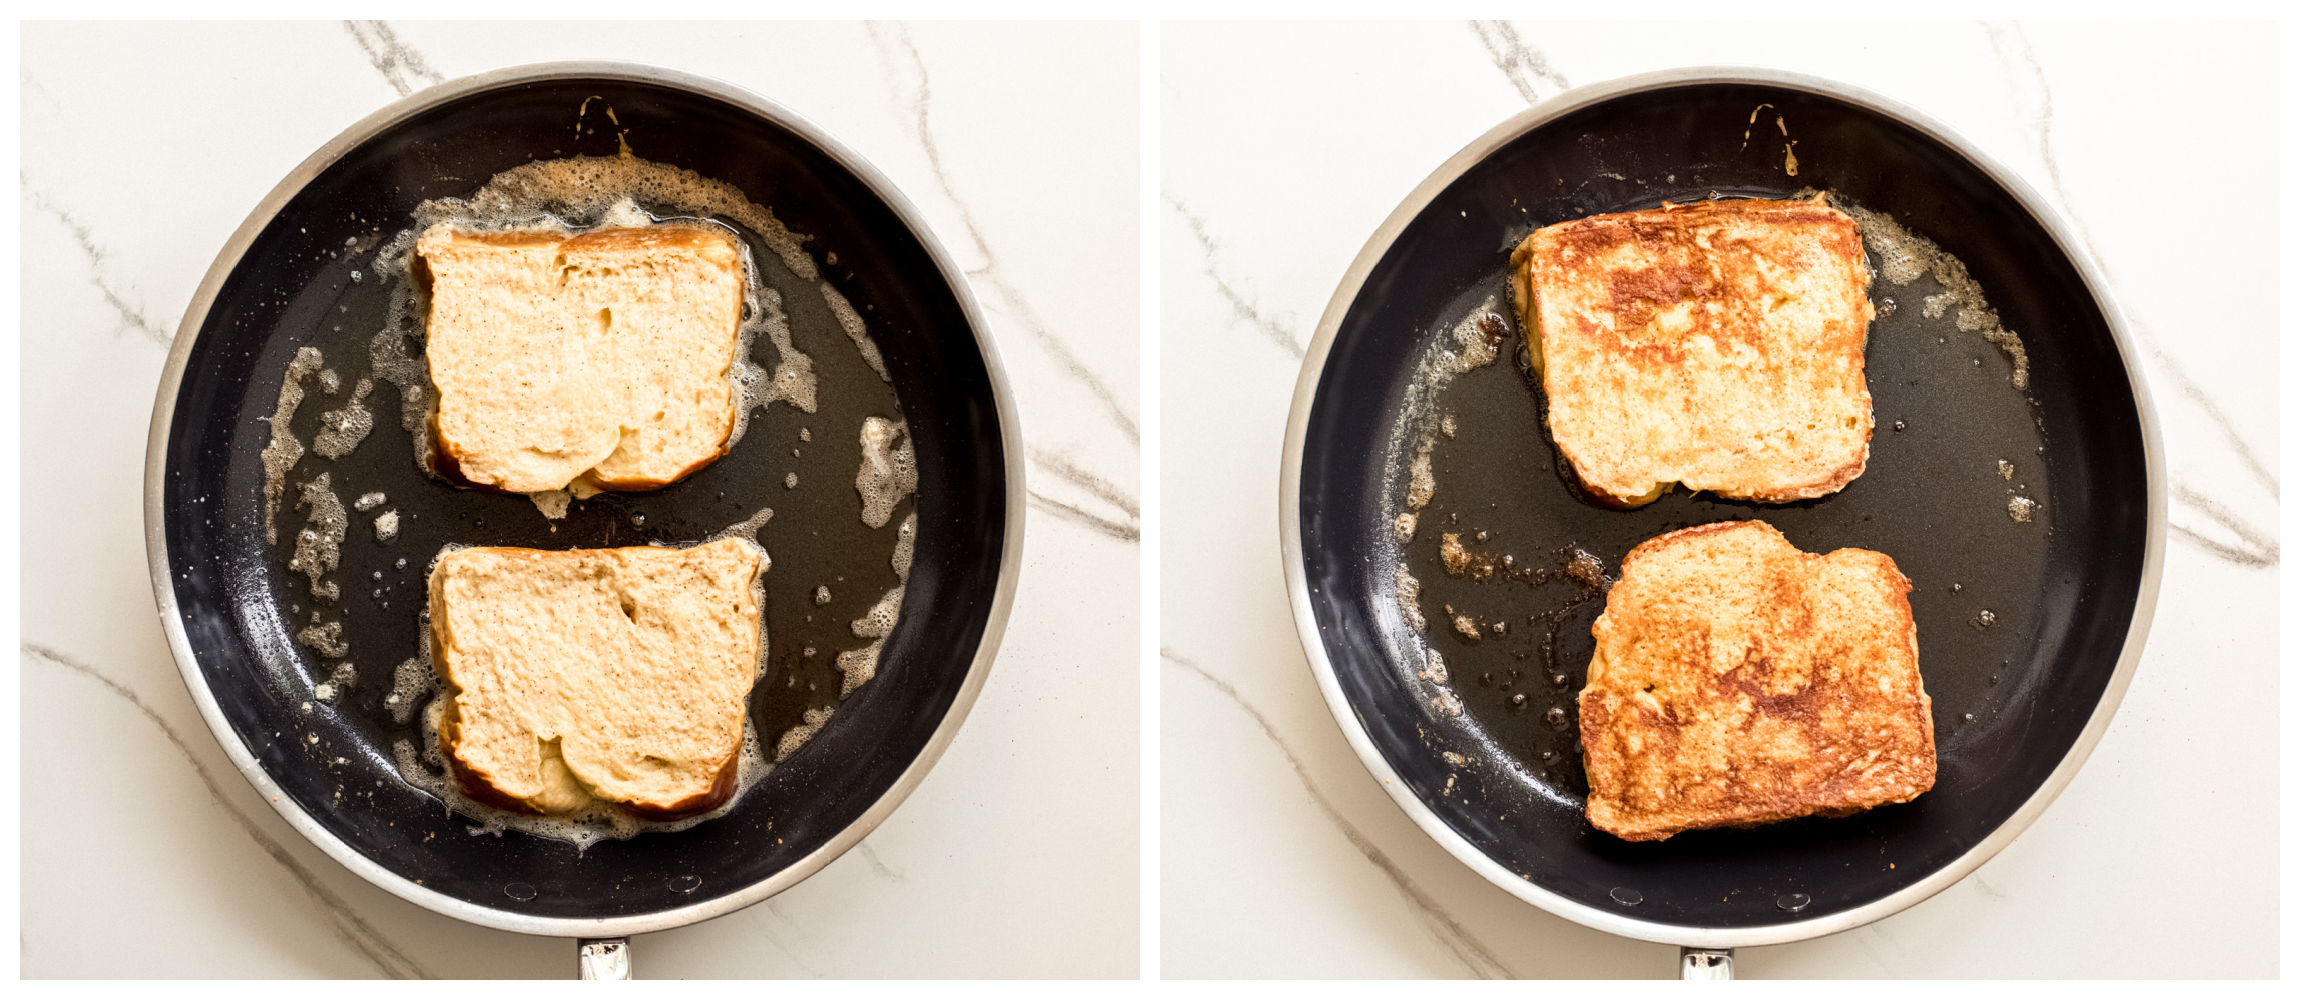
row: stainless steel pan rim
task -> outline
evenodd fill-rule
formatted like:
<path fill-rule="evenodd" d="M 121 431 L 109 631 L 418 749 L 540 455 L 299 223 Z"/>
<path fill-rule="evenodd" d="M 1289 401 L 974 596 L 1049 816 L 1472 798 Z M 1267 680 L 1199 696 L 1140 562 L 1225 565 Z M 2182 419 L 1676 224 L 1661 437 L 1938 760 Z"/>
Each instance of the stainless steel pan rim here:
<path fill-rule="evenodd" d="M 288 823 L 330 857 L 374 884 L 404 899 L 443 914 L 495 929 L 558 937 L 605 938 L 670 929 L 739 910 L 796 885 L 863 840 L 919 785 L 954 738 L 986 680 L 1012 607 L 1021 562 L 1027 503 L 1019 417 L 991 330 L 964 274 L 913 204 L 871 163 L 804 117 L 746 89 L 701 76 L 651 65 L 612 61 L 566 61 L 510 67 L 455 80 L 415 93 L 360 120 L 302 162 L 264 198 L 228 240 L 200 284 L 174 339 L 160 382 L 148 438 L 144 488 L 145 540 L 160 623 L 192 699 L 236 769 Z M 532 916 L 476 905 L 421 886 L 373 862 L 326 831 L 271 780 L 230 726 L 198 666 L 181 622 L 164 533 L 162 490 L 170 425 L 192 346 L 226 279 L 271 219 L 316 176 L 358 145 L 427 109 L 474 93 L 520 84 L 566 79 L 615 79 L 669 86 L 723 100 L 789 129 L 855 174 L 891 208 L 932 257 L 971 326 L 991 384 L 1006 464 L 1006 521 L 996 592 L 968 673 L 949 709 L 918 755 L 879 799 L 830 841 L 782 871 L 736 892 L 681 908 L 621 917 L 589 919 Z"/>
<path fill-rule="evenodd" d="M 1847 84 L 1803 74 L 1761 68 L 1699 67 L 1646 73 L 1572 90 L 1531 107 L 1481 136 L 1437 168 L 1386 218 L 1351 264 L 1323 315 L 1305 359 L 1288 419 L 1280 483 L 1280 531 L 1288 594 L 1301 642 L 1329 709 L 1363 764 L 1402 810 L 1427 834 L 1462 862 L 1510 894 L 1577 923 L 1634 939 L 1698 948 L 1724 949 L 1789 943 L 1852 929 L 1901 911 L 1949 887 L 1997 854 L 2041 814 L 2076 775 L 2108 726 L 2136 670 L 2153 614 L 2162 573 L 2167 485 L 2156 417 L 2128 325 L 2107 290 L 2106 279 L 2063 217 L 2027 183 L 1950 128 L 1907 105 Z M 1699 83 L 1750 83 L 1798 90 L 1843 100 L 1889 116 L 1943 143 L 1979 168 L 2037 218 L 2076 267 L 2108 323 L 2130 382 L 2140 420 L 2148 480 L 2146 548 L 2133 615 L 2115 670 L 2080 735 L 2044 783 L 1989 836 L 1929 877 L 1861 907 L 1812 919 L 1758 928 L 1701 928 L 1648 921 L 1586 905 L 1540 887 L 1499 865 L 1448 825 L 1408 789 L 1358 721 L 1323 645 L 1305 577 L 1300 502 L 1302 460 L 1310 413 L 1336 333 L 1371 271 L 1406 227 L 1441 191 L 1490 154 L 1532 129 L 1589 105 L 1632 93 Z"/>

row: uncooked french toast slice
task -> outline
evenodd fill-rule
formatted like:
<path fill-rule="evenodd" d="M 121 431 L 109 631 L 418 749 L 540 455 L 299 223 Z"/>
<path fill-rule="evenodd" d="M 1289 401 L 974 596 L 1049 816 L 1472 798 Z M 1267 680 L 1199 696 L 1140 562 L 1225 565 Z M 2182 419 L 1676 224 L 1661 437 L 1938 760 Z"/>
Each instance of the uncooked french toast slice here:
<path fill-rule="evenodd" d="M 1686 528 L 1645 541 L 1628 554 L 1592 630 L 1597 644 L 1578 703 L 1588 782 L 1587 816 L 1597 828 L 1629 840 L 1661 840 L 1688 829 L 1752 826 L 1809 815 L 1848 815 L 1883 804 L 1909 801 L 1933 786 L 1936 762 L 1930 700 L 1923 687 L 1908 583 L 1888 556 L 1850 547 L 1823 555 L 1801 552 L 1769 524 L 1744 520 Z"/>
<path fill-rule="evenodd" d="M 728 376 L 738 344 L 743 299 L 742 262 L 734 236 L 714 227 L 674 225 L 597 230 L 573 236 L 546 232 L 470 233 L 441 224 L 421 235 L 414 250 L 430 297 L 425 347 L 430 373 L 439 393 L 432 424 L 435 465 L 445 476 L 505 493 L 559 490 L 580 478 L 599 490 L 641 490 L 665 486 L 723 455 L 735 421 L 735 393 Z"/>
<path fill-rule="evenodd" d="M 1513 287 L 1533 362 L 1543 383 L 1552 437 L 1589 497 L 1623 509 L 1652 502 L 1675 484 L 1739 499 L 1778 503 L 1823 496 L 1841 489 L 1864 471 L 1874 419 L 1864 375 L 1866 332 L 1873 317 L 1863 245 L 1855 221 L 1818 198 L 1808 201 L 1711 201 L 1584 218 L 1539 229 L 1522 241 L 1512 255 Z"/>
<path fill-rule="evenodd" d="M 733 793 L 746 713 L 763 641 L 755 581 L 763 569 L 762 554 L 739 541 L 724 540 L 684 549 L 645 547 L 560 551 L 497 547 L 460 549 L 441 558 L 428 580 L 434 662 L 449 699 L 439 730 L 443 750 L 468 795 L 492 805 L 545 814 L 571 812 L 603 800 L 649 818 L 673 818 L 715 809 Z"/>

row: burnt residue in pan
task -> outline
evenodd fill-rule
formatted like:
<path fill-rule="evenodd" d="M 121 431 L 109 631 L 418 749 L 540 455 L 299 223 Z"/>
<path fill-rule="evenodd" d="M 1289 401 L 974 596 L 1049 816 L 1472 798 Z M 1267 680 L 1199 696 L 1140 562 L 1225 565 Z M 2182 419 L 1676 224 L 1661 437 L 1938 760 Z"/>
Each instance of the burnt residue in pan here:
<path fill-rule="evenodd" d="M 1951 267 L 1902 267 L 1873 279 L 1870 291 L 1878 316 L 1869 333 L 1867 373 L 1877 427 L 1866 472 L 1835 496 L 1785 505 L 1754 504 L 1676 490 L 1645 507 L 1619 512 L 1586 501 L 1548 435 L 1539 377 L 1523 368 L 1523 339 L 1508 318 L 1506 276 L 1496 275 L 1456 296 L 1450 316 L 1510 324 L 1501 354 L 1521 363 L 1470 368 L 1429 363 L 1446 376 L 1409 390 L 1386 475 L 1390 504 L 1378 515 L 1405 574 L 1419 582 L 1415 602 L 1426 624 L 1413 637 L 1427 651 L 1400 655 L 1429 694 L 1432 750 L 1495 762 L 1487 792 L 1504 802 L 1528 794 L 1577 807 L 1587 791 L 1576 710 L 1611 572 L 1634 545 L 1672 530 L 1722 520 L 1765 519 L 1809 552 L 1865 547 L 1890 555 L 1912 582 L 1924 684 L 1931 695 L 1944 775 L 1954 773 L 1958 747 L 2025 720 L 2003 713 L 2023 686 L 2055 507 L 2045 454 L 2044 414 L 2025 393 L 2026 357 L 1996 323 L 1961 319 L 1953 308 L 1901 308 L 1901 303 L 1982 301 L 1977 282 L 1945 286 L 1935 271 L 1964 272 L 1950 257 Z M 1430 340 L 1429 357 L 1440 360 L 1456 346 L 1442 333 Z M 1421 665 L 1433 657 L 1446 665 L 1439 685 Z M 1870 240 L 1872 270 L 1887 249 Z M 1615 206 L 1608 211 L 1653 207 L 1658 200 Z M 1892 250 L 1910 244 L 1909 232 L 1898 230 Z M 1738 192 L 1780 198 L 1800 192 Z M 1396 521 L 1410 513 L 1410 533 Z"/>

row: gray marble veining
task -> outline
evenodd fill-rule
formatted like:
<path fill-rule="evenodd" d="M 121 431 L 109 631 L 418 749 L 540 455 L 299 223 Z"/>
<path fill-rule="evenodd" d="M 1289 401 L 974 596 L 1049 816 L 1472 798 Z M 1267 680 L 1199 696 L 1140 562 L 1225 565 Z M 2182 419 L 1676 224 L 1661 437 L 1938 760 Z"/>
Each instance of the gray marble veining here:
<path fill-rule="evenodd" d="M 2274 358 L 2273 320 L 2250 276 L 2176 267 L 2153 222 L 2115 211 L 2115 193 L 2210 151 L 2250 190 L 2263 190 L 2258 134 L 2228 131 L 2229 150 L 2199 151 L 2133 133 L 2214 90 L 2203 75 L 2225 58 L 2249 90 L 2262 79 L 2263 51 L 2232 30 L 2036 25 L 1991 36 L 1978 24 L 1931 24 L 1881 34 L 1853 25 L 1452 24 L 1230 26 L 1168 31 L 1163 86 L 1173 95 L 1162 128 L 1168 350 L 1205 363 L 1164 372 L 1166 442 L 1235 439 L 1240 418 L 1276 426 L 1284 406 L 1242 395 L 1284 396 L 1298 366 L 1261 318 L 1308 341 L 1308 325 L 1283 322 L 1323 304 L 1364 228 L 1432 166 L 1507 115 L 1582 82 L 1677 66 L 1754 62 L 1835 78 L 1916 103 L 2023 171 L 2061 207 L 2127 312 L 2164 431 L 2173 541 L 2147 662 L 2085 773 L 2014 847 L 1935 900 L 1874 925 L 1813 941 L 1746 951 L 1756 976 L 2070 974 L 2114 952 L 2089 942 L 2130 925 L 2182 946 L 2132 963 L 2185 975 L 2252 974 L 2274 965 L 2259 928 L 2273 893 L 2230 884 L 2231 898 L 2168 915 L 2143 887 L 2075 873 L 2145 869 L 2153 879 L 2224 879 L 2260 862 L 2262 812 L 2236 790 L 2258 783 L 2257 767 L 2182 784 L 2189 818 L 2132 816 L 2131 788 L 2166 788 L 2165 742 L 2229 759 L 2273 760 L 2273 711 L 2243 706 L 2244 719 L 2199 727 L 2208 683 L 2256 684 L 2273 670 L 2272 592 L 2241 583 L 2276 563 L 2274 381 L 2261 364 L 2230 363 L 2234 350 Z M 1250 503 L 1237 517 L 1206 517 L 1193 538 L 1167 533 L 1165 557 L 1191 580 L 1166 597 L 1167 746 L 1190 740 L 1189 759 L 1220 763 L 1241 787 L 1324 778 L 1313 808 L 1246 813 L 1252 795 L 1207 793 L 1168 799 L 1167 925 L 1166 975 L 1231 974 L 1275 946 L 1299 964 L 1354 975 L 1452 976 L 1475 966 L 1458 947 L 1393 934 L 1401 922 L 1386 893 L 1340 906 L 1331 888 L 1362 871 L 1347 851 L 1248 876 L 1235 864 L 1199 875 L 1173 853 L 1179 843 L 1282 842 L 1260 827 L 1277 824 L 1305 846 L 1379 831 L 1394 863 L 1464 929 L 1514 956 L 1521 940 L 1580 952 L 1613 945 L 1558 926 L 1533 908 L 1498 905 L 1392 835 L 1380 805 L 1339 782 L 1350 752 L 1298 725 L 1279 735 L 1301 684 L 1245 705 L 1247 658 L 1181 662 L 1173 650 L 1222 648 L 1267 661 L 1293 640 L 1268 622 L 1287 610 L 1270 597 L 1265 507 Z M 1276 483 L 1276 457 L 1167 471 L 1165 488 L 1184 498 L 1257 475 Z M 2212 850 L 2138 859 L 2125 855 L 2132 836 L 2162 837 L 2205 816 Z M 2221 240 L 2251 260 L 2273 246 L 2272 227 L 2197 219 L 2193 238 Z M 2264 105 L 2257 95 L 2215 99 L 2182 126 L 2220 136 Z M 1650 949 L 1621 945 L 1584 967 L 1637 975 Z M 2122 68 L 2136 41 L 2162 38 L 2144 87 Z M 2210 297 L 2218 312 L 2182 316 L 2167 284 Z M 1301 176 L 1303 162 L 1352 164 L 1336 176 Z M 2181 653 L 2203 638 L 2220 651 L 2205 664 Z M 1191 672 L 1231 700 L 1197 698 Z M 1365 142 L 1364 121 L 1380 120 L 1386 144 Z M 1233 705 L 1258 725 L 1231 726 Z"/>
<path fill-rule="evenodd" d="M 20 89 L 23 96 L 36 96 L 47 104 L 51 110 L 61 110 L 62 103 L 42 84 L 27 71 L 21 71 L 20 76 Z"/>
<path fill-rule="evenodd" d="M 1123 542 L 1134 543 L 1140 540 L 1140 530 L 1137 524 L 1122 523 L 1100 516 L 1075 505 L 1050 497 L 1034 489 L 1029 489 L 1027 498 L 1033 508 Z"/>
<path fill-rule="evenodd" d="M 771 898 L 754 907 L 754 912 L 762 912 L 772 919 L 773 927 L 763 929 L 763 938 L 809 978 L 819 979 L 828 978 L 828 973 L 817 964 L 810 961 L 804 943 L 786 940 L 787 937 L 804 936 L 805 926 L 790 915 L 777 899 Z M 756 927 L 758 920 L 747 921 Z"/>
<path fill-rule="evenodd" d="M 415 90 L 445 82 L 446 77 L 434 70 L 418 51 L 401 41 L 388 22 L 379 20 L 345 20 L 344 26 L 371 64 L 401 97 L 410 96 Z"/>
<path fill-rule="evenodd" d="M 1298 780 L 1335 829 L 1391 882 L 1444 947 L 1471 975 L 1484 979 L 1516 978 L 1506 966 L 1430 893 L 1424 889 L 1341 812 L 1311 778 L 1307 766 L 1270 721 L 1233 686 L 1192 660 L 1169 649 L 1161 648 L 1162 660 L 1203 680 L 1239 707 L 1287 761 Z"/>
<path fill-rule="evenodd" d="M 1513 24 L 1499 20 L 1471 20 L 1469 24 L 1495 65 L 1530 106 L 1545 97 L 1540 88 L 1545 85 L 1552 94 L 1571 88 L 1568 79 L 1555 69 L 1541 51 L 1525 43 Z"/>
<path fill-rule="evenodd" d="M 1138 447 L 1141 438 L 1138 424 L 1101 377 L 1092 371 L 1058 335 L 1041 321 L 1028 299 L 1005 277 L 998 256 L 983 233 L 968 202 L 959 194 L 939 151 L 932 119 L 933 93 L 928 70 L 906 24 L 873 21 L 868 28 L 888 67 L 888 83 L 899 105 L 907 111 L 911 133 L 924 151 L 939 190 L 956 208 L 969 249 L 984 263 L 968 275 L 995 296 L 1002 306 L 1066 374 L 1102 404 L 1111 423 Z"/>
<path fill-rule="evenodd" d="M 907 876 L 893 869 L 884 862 L 867 839 L 857 845 L 857 849 L 867 862 L 875 875 L 894 882 L 908 882 Z"/>
<path fill-rule="evenodd" d="M 28 26 L 23 48 L 24 415 L 27 477 L 74 477 L 86 489 L 27 495 L 27 594 L 26 711 L 52 739 L 29 749 L 26 813 L 25 970 L 41 976 L 547 975 L 564 970 L 559 943 L 475 929 L 393 898 L 335 865 L 249 796 L 176 685 L 152 609 L 137 501 L 152 393 L 171 334 L 216 252 L 283 171 L 375 108 L 450 76 L 500 66 L 601 56 L 666 65 L 730 81 L 801 109 L 881 164 L 905 191 L 927 202 L 957 259 L 979 266 L 902 123 L 916 117 L 881 91 L 882 55 L 861 24 L 679 25 L 345 23 L 341 21 L 213 24 L 51 23 Z M 1033 510 L 1054 530 L 1032 531 L 1024 579 L 1053 581 L 1019 593 L 993 683 L 929 780 L 857 849 L 765 906 L 644 938 L 638 969 L 649 976 L 1109 976 L 1137 969 L 1134 805 L 1133 760 L 1135 601 L 1132 546 Z M 974 185 L 971 165 L 1033 142 L 1047 111 L 1081 101 L 1130 113 L 1075 122 L 1064 131 L 1077 149 L 1117 150 L 1136 140 L 1136 39 L 1124 30 L 943 25 L 910 28 L 934 73 L 936 149 L 1006 278 L 1130 407 L 1134 323 L 1071 320 L 1134 293 L 1133 267 L 1074 270 L 1042 228 L 1006 225 L 1034 214 L 1135 221 L 1139 206 L 1113 183 L 1034 191 L 996 173 Z M 1032 486 L 1121 532 L 1139 531 L 1139 505 L 1126 502 L 1136 450 L 1101 401 L 1060 373 L 1011 313 L 994 312 L 1016 379 L 1016 405 L 1053 436 L 1032 435 Z M 138 800 L 65 801 L 78 777 L 126 776 L 177 805 L 157 816 Z M 168 84 L 167 101 L 121 83 L 120 64 Z M 158 171 L 135 159 L 154 146 L 190 151 Z M 1040 63 L 1061 70 L 1065 96 L 1048 100 Z M 1029 872 L 983 893 L 981 872 Z M 982 814 L 986 794 L 1010 808 Z"/>
<path fill-rule="evenodd" d="M 1247 279 L 1229 272 L 1221 255 L 1219 242 L 1213 235 L 1205 219 L 1179 198 L 1169 195 L 1165 199 L 1169 207 L 1185 221 L 1200 250 L 1202 271 L 1239 319 L 1245 321 L 1294 358 L 1299 359 L 1305 357 L 1305 349 L 1296 333 L 1265 311 L 1247 289 Z"/>
<path fill-rule="evenodd" d="M 1140 513 L 1138 504 L 1133 497 L 1116 485 L 1084 468 L 1068 457 L 1034 446 L 1027 446 L 1027 453 L 1030 460 L 1070 481 L 1077 483 L 1092 494 L 1123 510 L 1131 517 L 1138 518 Z"/>
<path fill-rule="evenodd" d="M 2264 463 L 2256 451 L 2238 430 L 2236 424 L 2224 412 L 2201 385 L 2151 338 L 2147 346 L 2150 353 L 2150 359 L 2171 381 L 2184 401 L 2196 407 L 2214 423 L 2248 475 L 2274 500 L 2280 499 L 2279 478 Z M 2269 558 L 2272 563 L 2276 554 L 2269 552 Z"/>
<path fill-rule="evenodd" d="M 394 979 L 427 979 L 436 978 L 351 908 L 350 904 L 323 885 L 313 872 L 294 858 L 283 845 L 265 833 L 249 816 L 231 804 L 213 775 L 173 726 L 131 689 L 71 655 L 44 645 L 27 642 L 20 646 L 28 658 L 48 663 L 93 680 L 106 692 L 124 701 L 151 722 L 189 765 L 212 799 L 259 848 L 294 879 L 325 917 L 330 930 L 384 976 Z"/>
<path fill-rule="evenodd" d="M 1140 504 L 1121 488 L 1068 458 L 1037 447 L 1026 445 L 1026 456 L 1035 469 L 1067 482 L 1124 513 L 1125 521 L 1109 518 L 1031 490 L 1029 499 L 1036 508 L 1122 541 L 1138 542 L 1140 538 Z"/>
<path fill-rule="evenodd" d="M 956 208 L 971 250 L 984 262 L 968 276 L 995 294 L 1004 313 L 1016 318 L 1060 369 L 1107 408 L 1112 424 L 1138 446 L 1139 428 L 1105 383 L 1039 317 L 1027 298 L 1004 277 L 996 254 L 984 236 L 967 201 L 960 196 L 941 158 L 932 124 L 932 84 L 923 57 L 904 25 L 873 23 L 869 32 L 889 65 L 891 89 L 911 117 L 908 129 L 924 151 L 940 190 Z M 1035 473 L 1056 478 L 1124 512 L 1121 520 L 1033 489 L 1028 494 L 1033 508 L 1123 542 L 1140 540 L 1139 503 L 1122 488 L 1076 463 L 1032 448 L 1028 456 Z M 416 48 L 402 40 L 386 21 L 345 21 L 344 26 L 372 65 L 401 96 L 445 80 Z"/>
<path fill-rule="evenodd" d="M 923 153 L 937 188 L 955 210 L 967 249 L 980 264 L 968 270 L 968 277 L 993 300 L 989 304 L 1026 333 L 1059 373 L 1096 400 L 1111 426 L 1138 448 L 1141 439 L 1138 424 L 1112 390 L 1040 316 L 1028 297 L 1006 276 L 1000 257 L 986 236 L 968 200 L 962 196 L 942 155 L 933 120 L 934 90 L 925 59 L 905 24 L 872 22 L 867 29 L 886 66 L 889 91 L 906 116 L 905 128 Z M 1121 487 L 1076 463 L 1033 448 L 1026 454 L 1034 477 L 1051 477 L 1120 511 L 1120 518 L 1089 510 L 1082 497 L 1059 498 L 1033 488 L 1027 496 L 1033 508 L 1119 541 L 1139 542 L 1139 503 Z"/>
<path fill-rule="evenodd" d="M 2278 541 L 2212 498 L 2184 484 L 2174 484 L 2172 499 L 2188 508 L 2193 514 L 2218 525 L 2235 535 L 2239 543 L 2231 544 L 2213 538 L 2185 524 L 2174 522 L 2168 526 L 2173 537 L 2188 543 L 2207 555 L 2247 568 L 2266 568 L 2276 566 L 2278 559 Z"/>
<path fill-rule="evenodd" d="M 135 692 L 66 652 L 27 642 L 21 648 L 30 658 L 45 661 L 96 681 L 100 689 L 127 702 L 156 727 L 193 770 L 218 808 L 301 888 L 325 916 L 329 930 L 382 975 L 394 979 L 436 978 L 355 911 L 226 797 L 216 779 L 191 750 L 181 734 Z M 26 198 L 38 209 L 53 216 L 68 229 L 86 260 L 90 282 L 121 320 L 116 332 L 135 331 L 157 345 L 172 343 L 174 324 L 155 319 L 141 302 L 130 302 L 127 291 L 117 286 L 108 274 L 108 255 L 88 227 L 41 192 L 26 187 Z M 381 22 L 345 22 L 348 29 L 377 68 L 403 96 L 412 91 L 404 79 L 411 73 L 427 85 L 442 79 Z"/>
<path fill-rule="evenodd" d="M 1983 25 L 2006 82 L 2005 92 L 2052 189 L 2089 253 L 2117 286 L 2113 265 L 2101 252 L 2084 217 L 2071 202 L 2053 142 L 2054 117 L 2051 85 L 2026 33 L 2019 25 L 1993 22 Z M 2274 532 L 2201 490 L 2185 486 L 2174 493 L 2180 516 L 2170 525 L 2172 536 L 2204 555 L 2246 567 L 2263 568 L 2277 565 L 2279 548 Z M 2135 334 L 2146 354 L 2145 363 L 2160 375 L 2158 381 L 2177 391 L 2177 401 L 2193 407 L 2220 432 L 2236 461 L 2274 501 L 2279 497 L 2279 481 L 2236 425 L 2177 360 L 2163 349 L 2145 321 L 2128 309 Z M 1554 93 L 1570 85 L 1539 50 L 1526 44 L 1514 26 L 1504 21 L 1473 21 L 1469 24 L 1495 65 L 1529 104 L 1544 98 L 1544 84 Z M 1215 243 L 1200 218 L 1185 213 L 1196 236 L 1211 258 Z M 1215 278 L 1225 298 L 1239 301 L 1229 284 Z M 2206 522 L 2223 530 L 2223 538 L 2201 529 Z M 2174 401 L 2166 395 L 2159 395 L 2160 403 Z"/>
<path fill-rule="evenodd" d="M 2103 254 L 2083 213 L 2073 203 L 2056 154 L 2052 86 L 2027 33 L 2018 23 L 1990 22 L 1983 25 L 2007 85 L 2006 91 L 2032 151 L 2042 164 L 2054 197 L 2112 286 L 2122 286 L 2109 257 Z M 2179 517 L 2170 524 L 2171 536 L 2205 555 L 2244 567 L 2265 568 L 2278 564 L 2278 541 L 2272 532 L 2233 510 L 2230 504 L 2184 483 L 2172 490 Z M 2216 428 L 2240 465 L 2273 501 L 2279 497 L 2278 481 L 2237 426 L 2178 361 L 2163 348 L 2150 326 L 2130 307 L 2126 311 L 2147 362 L 2178 395 L 2157 394 L 2158 405 L 2175 400 L 2195 408 Z M 2197 527 L 2198 518 L 2220 526 L 2235 537 L 2231 540 L 2215 539 Z"/>
<path fill-rule="evenodd" d="M 106 304 L 118 314 L 121 322 L 114 332 L 136 331 L 155 343 L 166 344 L 172 341 L 174 323 L 155 320 L 141 302 L 131 303 L 125 290 L 117 285 L 108 273 L 108 254 L 96 240 L 92 230 L 42 193 L 26 185 L 25 197 L 39 210 L 52 216 L 65 226 L 86 259 L 90 284 L 97 289 Z"/>

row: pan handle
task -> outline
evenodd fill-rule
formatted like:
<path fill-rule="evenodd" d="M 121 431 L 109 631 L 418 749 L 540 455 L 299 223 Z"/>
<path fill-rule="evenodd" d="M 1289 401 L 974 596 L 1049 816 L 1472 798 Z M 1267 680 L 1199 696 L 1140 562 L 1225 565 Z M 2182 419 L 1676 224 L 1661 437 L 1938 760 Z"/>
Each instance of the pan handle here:
<path fill-rule="evenodd" d="M 1681 980 L 1733 980 L 1733 949 L 1708 949 L 1688 947 L 1680 947 Z"/>
<path fill-rule="evenodd" d="M 627 938 L 583 939 L 578 941 L 578 980 L 627 980 L 632 978 L 631 950 Z"/>

